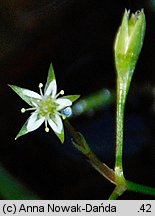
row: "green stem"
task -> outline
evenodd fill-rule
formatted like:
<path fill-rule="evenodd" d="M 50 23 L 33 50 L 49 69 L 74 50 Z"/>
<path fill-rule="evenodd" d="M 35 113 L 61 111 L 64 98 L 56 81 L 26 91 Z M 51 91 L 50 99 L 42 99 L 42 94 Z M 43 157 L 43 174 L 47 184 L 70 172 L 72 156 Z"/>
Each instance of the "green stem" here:
<path fill-rule="evenodd" d="M 72 136 L 76 144 L 75 146 L 84 154 L 94 168 L 108 180 L 112 183 L 116 185 L 116 186 L 109 198 L 111 200 L 115 200 L 120 196 L 127 190 L 135 192 L 143 193 L 144 194 L 151 195 L 155 196 L 155 188 L 150 187 L 138 184 L 135 183 L 124 179 L 124 177 L 116 168 L 115 172 L 111 169 L 105 164 L 101 162 L 91 150 L 85 140 L 80 133 L 77 132 L 69 122 L 66 118 L 64 122 L 67 128 Z M 122 113 L 125 110 L 121 110 Z"/>
<path fill-rule="evenodd" d="M 113 170 L 109 168 L 106 164 L 101 162 L 92 151 L 87 155 L 86 155 L 88 158 L 92 166 L 101 174 L 108 180 L 112 183 L 116 185 L 115 176 L 115 174 Z"/>
<path fill-rule="evenodd" d="M 122 184 L 124 185 L 119 185 L 115 187 L 115 188 L 111 194 L 109 198 L 109 200 L 115 200 L 124 193 L 127 189 L 126 184 Z"/>
<path fill-rule="evenodd" d="M 76 131 L 67 119 L 64 120 L 65 125 L 72 136 L 75 144 L 75 147 L 83 153 L 89 161 L 94 168 L 99 172 L 107 179 L 111 182 L 111 183 L 116 184 L 115 181 L 115 174 L 113 170 L 109 168 L 106 164 L 102 163 L 91 150 L 88 145 L 87 143 L 81 134 L 77 132 Z"/>
<path fill-rule="evenodd" d="M 116 190 L 117 187 L 116 187 L 111 194 L 108 200 L 116 200 L 119 196 L 119 195 Z"/>
<path fill-rule="evenodd" d="M 76 143 L 80 143 L 81 145 L 81 136 L 80 135 L 74 128 L 70 123 L 67 118 L 64 120 L 64 123 L 69 132 L 72 136 Z"/>
<path fill-rule="evenodd" d="M 127 93 L 127 87 L 126 82 L 125 82 L 119 78 L 117 78 L 117 99 L 116 122 L 116 152 L 115 169 L 116 174 L 124 176 L 123 175 L 123 167 L 122 163 L 123 145 L 123 141 L 124 117 L 124 111 L 126 99 Z"/>
<path fill-rule="evenodd" d="M 154 188 L 147 186 L 138 184 L 127 180 L 126 182 L 127 184 L 127 190 L 135 192 L 137 192 L 149 195 L 155 196 L 155 188 Z"/>

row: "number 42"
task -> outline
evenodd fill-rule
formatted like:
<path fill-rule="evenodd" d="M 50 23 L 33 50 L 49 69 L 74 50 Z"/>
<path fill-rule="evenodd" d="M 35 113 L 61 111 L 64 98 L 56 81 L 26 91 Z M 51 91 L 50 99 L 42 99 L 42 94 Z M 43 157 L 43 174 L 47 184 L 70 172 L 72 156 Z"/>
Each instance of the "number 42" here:
<path fill-rule="evenodd" d="M 140 211 L 147 212 L 151 212 L 151 204 L 142 204 L 140 208 Z"/>

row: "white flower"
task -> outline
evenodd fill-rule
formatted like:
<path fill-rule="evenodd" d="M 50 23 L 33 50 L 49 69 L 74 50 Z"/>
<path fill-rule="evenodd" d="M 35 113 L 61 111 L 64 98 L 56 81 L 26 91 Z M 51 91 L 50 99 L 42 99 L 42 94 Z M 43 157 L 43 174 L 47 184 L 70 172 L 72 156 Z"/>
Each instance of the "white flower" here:
<path fill-rule="evenodd" d="M 73 102 L 79 98 L 79 95 L 73 95 L 65 96 L 58 98 L 59 95 L 63 95 L 65 91 L 61 90 L 57 95 L 57 86 L 54 72 L 52 64 L 51 63 L 49 70 L 47 81 L 44 90 L 44 94 L 42 91 L 43 84 L 41 83 L 39 84 L 40 94 L 30 90 L 11 85 L 10 86 L 21 98 L 31 106 L 32 107 L 27 109 L 23 108 L 21 110 L 22 114 L 26 111 L 33 111 L 28 119 L 17 135 L 15 139 L 19 137 L 37 129 L 38 128 L 45 122 L 45 131 L 49 133 L 49 129 L 48 125 L 50 126 L 61 141 L 62 142 L 64 142 L 64 132 L 62 120 L 65 116 L 60 112 L 64 109 L 71 106 Z"/>

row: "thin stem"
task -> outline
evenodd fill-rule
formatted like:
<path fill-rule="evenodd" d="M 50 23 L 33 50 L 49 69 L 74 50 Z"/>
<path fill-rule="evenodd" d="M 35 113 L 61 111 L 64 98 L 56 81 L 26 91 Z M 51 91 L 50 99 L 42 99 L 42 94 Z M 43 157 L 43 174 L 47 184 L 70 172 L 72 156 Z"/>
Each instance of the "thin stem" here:
<path fill-rule="evenodd" d="M 111 194 L 108 200 L 116 200 L 119 196 L 119 195 L 116 190 L 116 187 Z"/>
<path fill-rule="evenodd" d="M 93 167 L 99 172 L 107 179 L 111 182 L 111 183 L 116 184 L 115 181 L 115 174 L 113 170 L 109 168 L 106 164 L 102 163 L 91 150 L 83 137 L 80 133 L 76 132 L 72 125 L 71 125 L 67 119 L 66 118 L 64 122 L 65 124 L 65 125 L 72 136 L 76 147 L 85 155 Z"/>
<path fill-rule="evenodd" d="M 137 192 L 149 195 L 155 196 L 155 188 L 143 185 L 138 184 L 130 181 L 126 181 L 127 185 L 127 190 L 135 192 Z"/>
<path fill-rule="evenodd" d="M 106 164 L 101 162 L 92 151 L 87 155 L 86 155 L 88 158 L 92 166 L 101 174 L 108 180 L 112 183 L 116 185 L 115 174 L 113 170 L 109 168 Z"/>
<path fill-rule="evenodd" d="M 123 141 L 124 117 L 124 111 L 126 99 L 127 93 L 127 87 L 125 83 L 121 79 L 117 78 L 117 99 L 116 122 L 116 153 L 115 168 L 116 176 L 118 172 L 118 175 L 123 175 L 122 155 L 123 153 Z"/>
<path fill-rule="evenodd" d="M 64 120 L 64 123 L 69 132 L 72 136 L 75 141 L 75 142 L 79 143 L 81 139 L 81 136 L 80 135 L 74 128 L 70 123 L 67 118 Z"/>
<path fill-rule="evenodd" d="M 64 122 L 64 123 L 70 133 L 73 137 L 73 138 L 76 143 L 76 145 L 75 145 L 86 157 L 94 168 L 108 180 L 112 183 L 116 185 L 115 189 L 114 190 L 110 196 L 109 199 L 115 200 L 116 199 L 120 196 L 127 190 L 135 192 L 143 193 L 144 194 L 151 195 L 155 196 L 155 188 L 150 187 L 138 184 L 135 183 L 124 179 L 124 176 L 118 175 L 121 173 L 115 171 L 115 172 L 111 169 L 105 164 L 101 162 L 91 150 L 86 142 L 80 133 L 76 132 L 76 131 L 66 118 Z M 79 149 L 78 147 L 79 145 Z"/>
<path fill-rule="evenodd" d="M 124 185 L 119 185 L 115 187 L 115 188 L 111 194 L 109 198 L 109 200 L 115 200 L 124 193 L 127 189 L 126 184 L 125 185 L 123 184 Z"/>

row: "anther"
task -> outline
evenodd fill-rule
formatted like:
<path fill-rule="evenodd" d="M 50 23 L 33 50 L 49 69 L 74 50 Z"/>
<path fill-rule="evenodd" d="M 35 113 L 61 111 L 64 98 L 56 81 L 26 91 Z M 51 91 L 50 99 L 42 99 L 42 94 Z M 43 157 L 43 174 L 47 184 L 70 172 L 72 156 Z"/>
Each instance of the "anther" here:
<path fill-rule="evenodd" d="M 64 90 L 61 90 L 60 93 L 60 95 L 64 95 Z"/>
<path fill-rule="evenodd" d="M 43 96 L 43 94 L 42 90 L 43 84 L 41 83 L 39 83 L 40 95 Z"/>
<path fill-rule="evenodd" d="M 21 111 L 21 113 L 25 113 L 26 109 L 24 108 L 22 108 Z"/>
<path fill-rule="evenodd" d="M 64 90 L 61 90 L 56 96 L 56 98 L 60 95 L 64 95 Z"/>
<path fill-rule="evenodd" d="M 66 118 L 66 116 L 64 115 L 62 115 L 62 119 L 65 120 Z"/>
<path fill-rule="evenodd" d="M 49 132 L 49 128 L 47 127 L 45 127 L 45 131 L 48 132 Z"/>
<path fill-rule="evenodd" d="M 39 88 L 42 88 L 43 86 L 43 84 L 41 83 L 39 83 Z"/>

